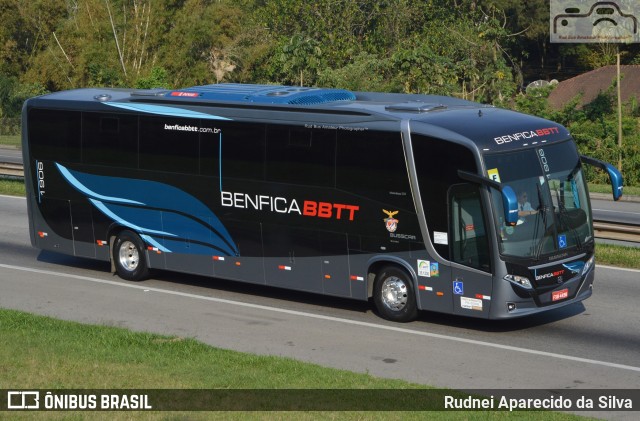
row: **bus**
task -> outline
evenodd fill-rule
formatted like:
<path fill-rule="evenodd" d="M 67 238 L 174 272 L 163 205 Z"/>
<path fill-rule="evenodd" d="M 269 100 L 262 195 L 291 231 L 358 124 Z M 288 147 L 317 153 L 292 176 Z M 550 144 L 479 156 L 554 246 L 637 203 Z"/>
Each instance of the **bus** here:
<path fill-rule="evenodd" d="M 141 281 L 154 269 L 180 272 L 248 283 L 370 301 L 381 318 L 401 322 L 413 321 L 421 310 L 492 319 L 521 317 L 579 302 L 591 296 L 594 279 L 594 235 L 592 214 L 583 165 L 594 166 L 608 172 L 615 200 L 621 196 L 623 180 L 619 171 L 608 163 L 580 155 L 567 129 L 548 120 L 456 98 L 414 94 L 359 92 L 338 89 L 242 84 L 217 84 L 174 90 L 159 89 L 143 90 L 88 88 L 53 93 L 29 99 L 24 103 L 22 144 L 31 242 L 37 248 L 111 263 L 111 270 L 127 281 Z"/>

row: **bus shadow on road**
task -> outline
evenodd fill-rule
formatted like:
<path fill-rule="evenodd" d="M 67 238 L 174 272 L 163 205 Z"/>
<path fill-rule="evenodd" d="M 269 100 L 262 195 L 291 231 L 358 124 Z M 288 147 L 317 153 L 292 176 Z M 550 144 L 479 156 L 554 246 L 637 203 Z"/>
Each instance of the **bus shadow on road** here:
<path fill-rule="evenodd" d="M 63 267 L 72 267 L 78 269 L 89 270 L 109 273 L 110 263 L 81 257 L 72 256 L 45 250 L 41 250 L 37 256 L 37 261 Z M 85 276 L 92 276 L 88 272 Z"/>
<path fill-rule="evenodd" d="M 440 313 L 428 312 L 422 312 L 419 321 L 444 326 L 496 333 L 504 332 L 519 331 L 550 324 L 562 321 L 584 313 L 587 310 L 582 302 L 577 302 L 557 309 L 518 318 L 501 320 L 474 319 L 463 316 L 454 316 Z"/>

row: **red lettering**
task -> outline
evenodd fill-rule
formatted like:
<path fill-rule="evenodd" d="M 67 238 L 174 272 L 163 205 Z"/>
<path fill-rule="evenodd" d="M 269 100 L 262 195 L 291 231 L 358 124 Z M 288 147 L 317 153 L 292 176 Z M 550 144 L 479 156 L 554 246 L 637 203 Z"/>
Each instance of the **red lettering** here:
<path fill-rule="evenodd" d="M 319 202 L 318 207 L 317 216 L 321 218 L 331 218 L 332 216 L 332 205 L 331 203 L 323 202 Z"/>
<path fill-rule="evenodd" d="M 306 216 L 324 218 L 334 218 L 340 220 L 343 216 L 343 209 L 345 212 L 345 219 L 346 217 L 346 212 L 348 212 L 349 221 L 353 221 L 355 217 L 355 212 L 359 210 L 359 206 L 342 204 L 335 204 L 328 202 L 303 201 L 302 215 Z M 335 215 L 334 211 L 335 208 Z"/>
<path fill-rule="evenodd" d="M 345 208 L 350 211 L 349 218 L 350 221 L 353 221 L 355 212 L 359 210 L 359 206 L 351 205 L 345 205 Z"/>
<path fill-rule="evenodd" d="M 316 216 L 317 212 L 317 203 L 313 201 L 304 201 L 303 206 L 303 215 L 308 216 Z"/>
<path fill-rule="evenodd" d="M 341 218 L 341 214 L 342 210 L 346 208 L 346 205 L 340 204 L 333 204 L 334 209 L 336 209 L 336 219 L 340 220 Z"/>

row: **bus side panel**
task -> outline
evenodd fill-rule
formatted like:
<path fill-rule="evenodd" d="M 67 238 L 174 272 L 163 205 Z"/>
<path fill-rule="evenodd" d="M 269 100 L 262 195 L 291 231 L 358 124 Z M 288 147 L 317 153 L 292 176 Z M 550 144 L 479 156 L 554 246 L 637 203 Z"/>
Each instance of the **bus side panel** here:
<path fill-rule="evenodd" d="M 59 199 L 47 197 L 42 197 L 38 207 L 39 211 L 33 212 L 36 216 L 34 223 L 34 229 L 36 232 L 36 247 L 46 250 L 51 250 L 67 254 L 74 255 L 72 236 L 70 214 L 70 205 L 68 200 Z M 42 218 L 46 215 L 46 221 Z"/>
<path fill-rule="evenodd" d="M 285 225 L 264 225 L 265 255 L 265 277 L 268 285 L 313 292 L 322 292 L 323 287 L 321 273 L 321 267 L 322 258 L 318 230 L 312 230 L 295 228 Z"/>
<path fill-rule="evenodd" d="M 71 230 L 73 239 L 74 251 L 74 255 L 82 257 L 96 258 L 96 242 L 94 234 L 92 208 L 86 201 L 70 201 Z"/>
<path fill-rule="evenodd" d="M 324 232 L 320 232 L 320 242 L 322 258 L 321 268 L 322 278 L 322 292 L 329 295 L 334 295 L 348 297 L 352 296 L 350 275 L 349 272 L 349 261 L 347 235 L 343 233 Z"/>
<path fill-rule="evenodd" d="M 413 253 L 413 262 L 416 272 L 418 285 L 417 289 L 419 309 L 447 313 L 451 313 L 453 310 L 451 295 L 452 288 L 451 281 L 451 271 L 450 267 L 439 263 L 428 255 L 425 250 Z"/>
<path fill-rule="evenodd" d="M 214 267 L 214 276 L 226 279 L 237 280 L 252 283 L 261 284 L 265 284 L 264 269 L 262 235 L 262 227 L 259 222 L 249 221 L 226 220 L 225 225 L 231 234 L 238 248 L 240 256 L 227 256 L 217 255 L 211 256 Z"/>

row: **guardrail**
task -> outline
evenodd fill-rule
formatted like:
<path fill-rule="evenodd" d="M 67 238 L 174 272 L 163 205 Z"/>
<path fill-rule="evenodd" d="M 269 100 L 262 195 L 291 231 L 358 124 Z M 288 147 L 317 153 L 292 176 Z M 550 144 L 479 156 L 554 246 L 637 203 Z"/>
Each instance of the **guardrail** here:
<path fill-rule="evenodd" d="M 640 243 L 640 226 L 628 224 L 606 222 L 604 221 L 594 221 L 593 225 L 594 227 L 594 234 L 596 238 L 631 242 Z"/>
<path fill-rule="evenodd" d="M 617 223 L 613 223 L 606 221 L 594 221 L 595 238 L 640 243 L 640 226 L 628 224 Z M 0 178 L 17 179 L 24 179 L 23 166 L 22 164 L 5 163 L 0 163 Z"/>
<path fill-rule="evenodd" d="M 0 178 L 23 179 L 24 177 L 23 164 L 5 163 L 0 163 Z"/>

